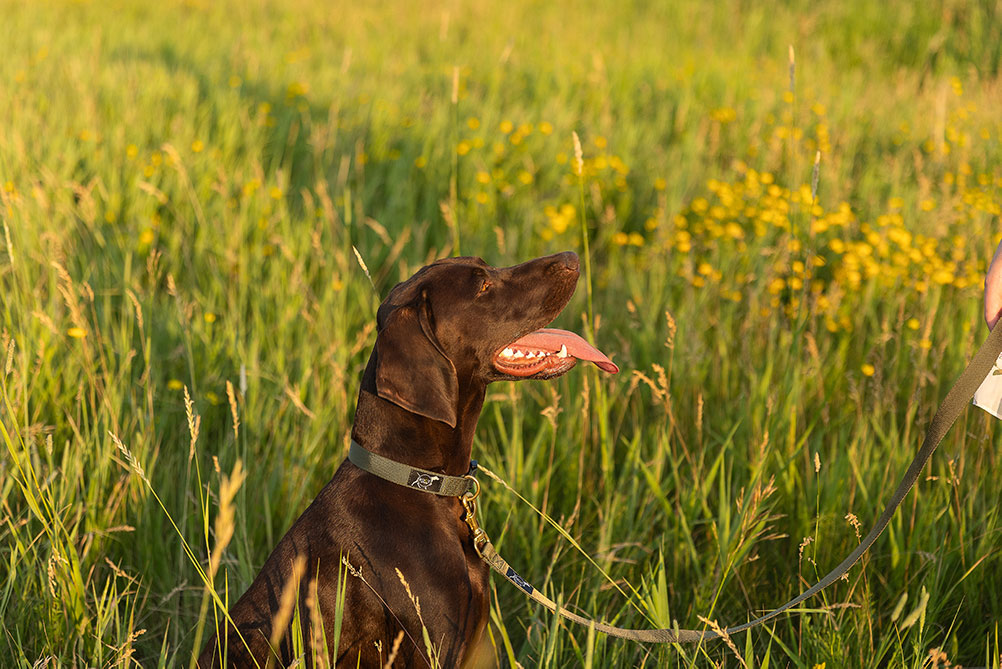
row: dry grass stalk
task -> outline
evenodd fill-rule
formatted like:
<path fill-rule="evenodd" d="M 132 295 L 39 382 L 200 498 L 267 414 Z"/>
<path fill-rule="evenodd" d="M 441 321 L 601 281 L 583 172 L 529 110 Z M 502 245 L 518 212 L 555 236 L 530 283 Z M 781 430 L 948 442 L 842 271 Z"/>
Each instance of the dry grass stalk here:
<path fill-rule="evenodd" d="M 13 338 L 9 338 L 6 344 L 6 360 L 4 368 L 4 375 L 9 376 L 13 369 L 14 350 L 15 346 Z"/>
<path fill-rule="evenodd" d="M 744 669 L 748 669 L 748 665 L 740 654 L 736 646 L 733 641 L 724 629 L 719 626 L 716 621 L 712 621 L 702 616 L 698 616 L 698 619 L 709 627 L 712 631 L 716 632 L 732 652 Z"/>
<path fill-rule="evenodd" d="M 193 459 L 195 452 L 195 446 L 199 434 L 201 417 L 194 411 L 193 404 L 187 386 L 184 386 L 184 400 L 190 437 L 189 461 Z"/>
<path fill-rule="evenodd" d="M 8 225 L 6 219 L 4 221 L 4 233 L 7 250 L 9 264 L 13 270 L 15 267 L 15 258 Z"/>
<path fill-rule="evenodd" d="M 404 587 L 408 597 L 414 606 L 419 618 L 421 618 L 421 610 L 418 596 L 414 596 L 408 583 L 399 568 L 395 568 L 396 575 Z"/>
<path fill-rule="evenodd" d="M 293 610 L 299 589 L 299 584 L 306 567 L 306 560 L 304 556 L 298 554 L 292 565 L 291 573 L 284 586 L 279 601 L 279 608 L 272 620 L 272 631 L 269 641 L 273 651 L 265 667 L 269 669 L 274 665 L 275 654 L 287 631 L 292 618 Z"/>
<path fill-rule="evenodd" d="M 664 346 L 665 345 L 670 350 L 674 350 L 675 339 L 677 332 L 677 324 L 670 311 L 665 310 L 665 314 L 667 329 L 667 334 Z"/>
<path fill-rule="evenodd" d="M 237 460 L 230 476 L 223 475 L 219 493 L 219 509 L 215 522 L 215 542 L 209 563 L 208 580 L 212 582 L 220 564 L 223 552 L 231 540 L 234 533 L 235 525 L 234 521 L 235 511 L 233 501 L 246 476 L 241 461 Z"/>
<path fill-rule="evenodd" d="M 306 603 L 309 614 L 310 624 L 310 630 L 309 645 L 314 664 L 317 669 L 327 669 L 330 665 L 326 641 L 326 632 L 324 628 L 322 615 L 319 603 L 317 578 L 312 578 L 309 583 Z"/>
<path fill-rule="evenodd" d="M 400 646 L 405 635 L 402 629 L 395 638 L 386 662 L 385 662 L 382 669 L 391 669 L 399 651 Z"/>
<path fill-rule="evenodd" d="M 109 434 L 119 451 L 123 453 L 128 463 L 132 468 L 148 486 L 152 487 L 149 480 L 146 475 L 144 470 L 136 458 L 132 453 L 115 434 L 109 431 Z"/>
<path fill-rule="evenodd" d="M 231 382 L 227 379 L 226 384 L 226 390 L 232 417 L 232 424 L 235 440 L 238 440 L 240 422 L 238 412 L 234 388 Z"/>
<path fill-rule="evenodd" d="M 574 147 L 574 174 L 579 177 L 583 175 L 583 152 L 581 143 L 577 133 L 573 130 L 572 135 Z"/>

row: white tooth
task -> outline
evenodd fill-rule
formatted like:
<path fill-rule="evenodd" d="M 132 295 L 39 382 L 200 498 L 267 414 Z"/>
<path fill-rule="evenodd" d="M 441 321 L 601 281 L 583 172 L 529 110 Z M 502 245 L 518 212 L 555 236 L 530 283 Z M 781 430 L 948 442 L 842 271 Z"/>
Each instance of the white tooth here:
<path fill-rule="evenodd" d="M 508 348 L 506 348 L 501 352 L 501 356 L 506 357 L 512 357 L 513 353 L 513 348 L 512 350 L 509 346 Z"/>
<path fill-rule="evenodd" d="M 526 357 L 531 359 L 537 357 L 537 352 L 533 351 L 531 351 L 526 354 Z"/>
<path fill-rule="evenodd" d="M 519 350 L 515 350 L 513 353 L 512 357 L 518 359 L 516 358 L 521 358 L 525 356 L 523 352 Z"/>
<path fill-rule="evenodd" d="M 560 350 L 558 353 L 558 357 L 562 358 L 566 358 L 568 357 L 568 353 L 565 345 L 562 345 Z"/>

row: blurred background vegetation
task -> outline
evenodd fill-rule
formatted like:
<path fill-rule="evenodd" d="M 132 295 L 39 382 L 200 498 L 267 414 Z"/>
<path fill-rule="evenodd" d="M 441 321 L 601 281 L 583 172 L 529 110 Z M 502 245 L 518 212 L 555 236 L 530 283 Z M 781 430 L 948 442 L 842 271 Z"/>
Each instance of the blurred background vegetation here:
<path fill-rule="evenodd" d="M 501 266 L 590 242 L 597 342 L 623 369 L 615 378 L 581 368 L 554 382 L 495 385 L 479 428 L 475 455 L 559 521 L 618 583 L 636 589 L 629 602 L 552 529 L 498 486 L 487 487 L 484 524 L 504 555 L 533 583 L 587 614 L 626 626 L 699 626 L 698 615 L 733 625 L 802 591 L 843 557 L 864 533 L 917 447 L 929 417 L 984 334 L 980 299 L 985 266 L 1001 236 L 1002 192 L 1002 6 L 997 2 L 661 2 L 357 3 L 275 0 L 143 3 L 0 0 L 0 190 L 4 448 L 0 454 L 0 665 L 188 666 L 205 590 L 192 562 L 209 563 L 221 476 L 241 461 L 247 471 L 216 585 L 239 596 L 275 543 L 344 459 L 359 376 L 374 340 L 374 309 L 393 284 L 434 258 L 462 252 Z M 896 666 L 999 665 L 1002 575 L 996 423 L 974 409 L 953 431 L 875 549 L 841 582 L 800 612 L 734 639 L 735 646 L 645 647 L 565 627 L 497 579 L 489 638 L 500 666 Z M 586 331 L 584 285 L 556 324 Z M 574 132 L 582 139 L 583 170 L 575 172 Z"/>

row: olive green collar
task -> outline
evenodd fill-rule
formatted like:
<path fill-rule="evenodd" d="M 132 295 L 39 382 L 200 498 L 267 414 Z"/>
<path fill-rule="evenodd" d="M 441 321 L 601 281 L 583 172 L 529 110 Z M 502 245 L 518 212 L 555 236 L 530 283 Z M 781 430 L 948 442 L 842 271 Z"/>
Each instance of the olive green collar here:
<path fill-rule="evenodd" d="M 357 467 L 386 480 L 405 487 L 442 496 L 459 497 L 472 490 L 476 484 L 472 476 L 477 466 L 476 461 L 471 461 L 470 472 L 464 476 L 452 476 L 415 467 L 390 459 L 367 450 L 352 439 L 348 458 Z"/>

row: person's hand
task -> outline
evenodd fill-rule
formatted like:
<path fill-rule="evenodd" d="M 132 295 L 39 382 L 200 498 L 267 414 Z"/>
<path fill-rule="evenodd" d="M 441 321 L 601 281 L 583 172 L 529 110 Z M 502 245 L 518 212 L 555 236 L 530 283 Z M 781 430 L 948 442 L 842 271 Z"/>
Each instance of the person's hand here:
<path fill-rule="evenodd" d="M 985 318 L 989 329 L 993 329 L 1002 314 L 1002 242 L 996 250 L 986 275 L 985 284 L 985 296 L 984 300 Z"/>

